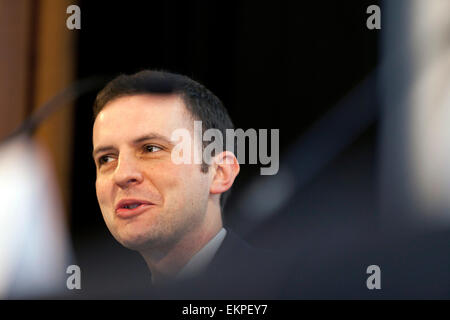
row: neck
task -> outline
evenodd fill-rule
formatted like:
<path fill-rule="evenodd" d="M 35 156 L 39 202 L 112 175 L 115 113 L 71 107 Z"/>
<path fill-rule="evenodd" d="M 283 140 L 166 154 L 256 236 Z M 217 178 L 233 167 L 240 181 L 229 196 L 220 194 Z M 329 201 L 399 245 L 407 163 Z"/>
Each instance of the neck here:
<path fill-rule="evenodd" d="M 180 239 L 164 248 L 146 250 L 140 251 L 152 275 L 152 282 L 155 284 L 166 282 L 174 278 L 178 273 L 200 249 L 201 249 L 220 231 L 223 225 L 221 219 L 220 208 L 208 208 L 205 218 L 199 226 L 185 233 Z"/>

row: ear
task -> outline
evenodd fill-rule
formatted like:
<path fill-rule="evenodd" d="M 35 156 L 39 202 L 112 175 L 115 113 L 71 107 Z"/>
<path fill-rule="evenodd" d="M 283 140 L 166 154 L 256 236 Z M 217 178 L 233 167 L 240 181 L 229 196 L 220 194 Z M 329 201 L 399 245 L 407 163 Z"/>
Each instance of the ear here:
<path fill-rule="evenodd" d="M 233 153 L 228 151 L 225 151 L 220 153 L 213 158 L 213 165 L 215 169 L 213 179 L 210 188 L 210 193 L 215 194 L 220 194 L 225 192 L 233 186 L 234 181 L 240 170 L 240 166 L 236 157 Z"/>

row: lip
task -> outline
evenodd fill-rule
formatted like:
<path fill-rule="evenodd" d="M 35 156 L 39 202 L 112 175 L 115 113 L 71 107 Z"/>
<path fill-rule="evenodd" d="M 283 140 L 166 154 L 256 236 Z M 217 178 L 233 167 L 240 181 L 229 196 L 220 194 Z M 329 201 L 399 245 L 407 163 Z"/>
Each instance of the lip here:
<path fill-rule="evenodd" d="M 142 213 L 153 206 L 154 204 L 151 202 L 145 200 L 128 198 L 127 199 L 123 199 L 118 202 L 115 209 L 116 215 L 122 218 L 130 218 L 138 215 Z M 123 206 L 130 205 L 133 204 L 140 204 L 135 208 L 131 209 L 127 208 L 123 208 L 125 207 Z"/>

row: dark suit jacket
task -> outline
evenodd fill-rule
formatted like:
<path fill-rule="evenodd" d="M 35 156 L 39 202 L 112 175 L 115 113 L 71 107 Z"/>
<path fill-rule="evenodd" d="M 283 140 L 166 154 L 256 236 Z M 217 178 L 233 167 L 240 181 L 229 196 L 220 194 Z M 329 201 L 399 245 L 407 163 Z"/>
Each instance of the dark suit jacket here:
<path fill-rule="evenodd" d="M 189 299 L 274 299 L 279 295 L 283 281 L 284 272 L 283 274 L 284 265 L 275 253 L 254 248 L 232 231 L 227 228 L 227 235 L 207 269 L 198 276 L 178 282 L 169 288 L 166 288 L 162 294 L 162 298 Z"/>

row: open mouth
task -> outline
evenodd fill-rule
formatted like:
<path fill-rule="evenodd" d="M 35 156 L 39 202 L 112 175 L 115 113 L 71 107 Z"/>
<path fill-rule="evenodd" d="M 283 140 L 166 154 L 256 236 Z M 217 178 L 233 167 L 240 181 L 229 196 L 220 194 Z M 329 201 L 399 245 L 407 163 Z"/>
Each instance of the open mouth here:
<path fill-rule="evenodd" d="M 141 203 L 134 203 L 136 204 L 125 205 L 120 208 L 127 209 L 134 209 L 142 205 Z"/>
<path fill-rule="evenodd" d="M 116 206 L 116 214 L 121 217 L 125 218 L 133 216 L 139 214 L 143 212 L 150 207 L 153 203 L 146 201 L 131 199 L 124 199 L 119 202 Z"/>

